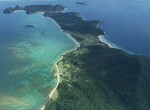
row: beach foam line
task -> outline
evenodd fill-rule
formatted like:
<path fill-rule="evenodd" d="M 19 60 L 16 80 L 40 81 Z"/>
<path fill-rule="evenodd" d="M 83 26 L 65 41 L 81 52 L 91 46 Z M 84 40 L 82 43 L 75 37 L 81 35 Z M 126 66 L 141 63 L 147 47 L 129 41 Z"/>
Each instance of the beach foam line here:
<path fill-rule="evenodd" d="M 121 48 L 112 43 L 107 40 L 106 41 L 106 37 L 105 39 L 106 35 L 99 35 L 98 37 L 100 41 L 106 44 L 111 48 L 114 48 L 122 50 L 132 55 L 136 55 L 134 53 Z"/>
<path fill-rule="evenodd" d="M 63 30 L 62 29 L 54 19 L 49 17 L 45 17 L 49 19 L 53 22 L 53 23 L 61 29 L 62 32 Z"/>
<path fill-rule="evenodd" d="M 60 72 L 57 64 L 54 65 L 55 69 L 56 73 L 55 73 L 57 77 L 57 83 L 55 87 L 51 92 L 49 95 L 49 99 L 51 99 L 58 86 L 60 82 Z"/>
<path fill-rule="evenodd" d="M 79 45 L 79 46 L 78 46 L 74 49 L 64 52 L 58 61 L 54 64 L 55 70 L 56 72 L 55 73 L 57 77 L 57 83 L 55 87 L 54 89 L 53 87 L 53 89 L 48 96 L 48 100 L 50 100 L 52 97 L 54 93 L 57 89 L 58 85 L 59 86 L 60 81 L 61 77 L 60 79 L 60 74 L 61 74 L 57 63 L 61 61 L 63 59 L 63 55 L 67 54 L 68 53 L 78 49 L 78 47 L 80 47 L 80 44 L 74 39 Z M 45 110 L 46 104 L 45 102 L 45 106 L 44 104 L 40 109 L 41 110 Z M 73 39 L 71 36 L 70 37 Z"/>
<path fill-rule="evenodd" d="M 43 15 L 45 13 L 43 12 L 37 12 L 34 14 L 38 14 Z"/>
<path fill-rule="evenodd" d="M 62 32 L 63 32 L 72 40 L 74 41 L 77 46 L 77 48 L 81 46 L 80 45 L 69 33 L 65 32 L 64 31 L 64 29 L 63 31 L 60 25 L 59 27 L 59 24 L 53 19 L 49 17 L 51 19 L 49 20 L 53 20 L 51 21 L 55 23 L 54 24 L 60 28 Z"/>
<path fill-rule="evenodd" d="M 106 44 L 111 48 L 115 48 L 119 49 L 116 45 L 112 43 L 107 40 L 106 40 L 105 36 L 106 37 L 105 35 L 99 35 L 98 37 L 100 41 Z"/>
<path fill-rule="evenodd" d="M 57 63 L 54 65 L 55 69 L 55 74 L 57 77 L 57 83 L 55 87 L 53 89 L 48 96 L 49 101 L 50 100 L 55 92 L 58 86 L 59 86 L 60 80 L 60 73 Z M 41 110 L 45 110 L 46 105 L 47 104 L 43 105 L 40 109 Z M 62 58 L 61 57 L 61 59 L 62 59 Z"/>
<path fill-rule="evenodd" d="M 12 13 L 24 12 L 26 11 L 23 10 L 16 10 Z"/>
<path fill-rule="evenodd" d="M 80 45 L 70 34 L 66 33 L 68 37 L 74 41 L 78 48 L 79 46 L 80 48 Z"/>

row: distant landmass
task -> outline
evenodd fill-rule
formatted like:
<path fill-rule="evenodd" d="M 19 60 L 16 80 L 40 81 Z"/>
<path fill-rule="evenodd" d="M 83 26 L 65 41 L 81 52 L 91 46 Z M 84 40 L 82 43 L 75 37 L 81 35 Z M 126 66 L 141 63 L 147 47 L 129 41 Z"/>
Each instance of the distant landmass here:
<path fill-rule="evenodd" d="M 49 12 L 53 13 L 60 12 L 64 10 L 64 7 L 61 5 L 54 5 L 56 6 L 50 5 L 31 5 L 29 6 L 25 6 L 25 8 L 23 9 L 25 9 L 27 14 L 30 14 L 38 12 Z"/>
<path fill-rule="evenodd" d="M 81 5 L 86 5 L 87 2 L 85 1 L 81 2 L 76 2 L 76 4 Z"/>
<path fill-rule="evenodd" d="M 63 13 L 57 13 L 45 12 L 44 15 L 45 17 L 49 17 L 54 19 L 61 27 L 64 30 L 78 32 L 84 34 L 92 34 L 97 36 L 100 35 L 104 34 L 103 30 L 102 30 L 98 28 L 96 28 L 100 25 L 100 21 L 98 20 L 87 21 L 83 20 L 80 14 L 78 13 L 73 12 Z"/>
<path fill-rule="evenodd" d="M 61 73 L 59 75 L 61 78 L 61 82 L 58 86 L 54 97 L 48 101 L 46 105 L 45 110 L 150 110 L 150 64 L 150 59 L 142 56 L 131 55 L 119 49 L 111 48 L 106 44 L 99 41 L 98 36 L 101 35 L 105 35 L 102 29 L 98 28 L 100 24 L 100 21 L 96 20 L 89 21 L 83 20 L 79 13 L 72 12 L 62 13 L 64 7 L 60 5 L 56 5 L 59 7 L 48 5 L 31 5 L 25 7 L 26 13 L 30 14 L 38 12 L 44 12 L 44 17 L 49 17 L 55 20 L 58 24 L 65 32 L 70 34 L 81 46 L 76 50 L 63 55 L 63 59 L 58 63 L 59 68 Z M 17 9 L 8 8 L 4 10 L 5 13 L 12 12 L 7 10 L 15 10 Z"/>
<path fill-rule="evenodd" d="M 30 14 L 38 12 L 46 12 L 47 11 L 53 13 L 60 12 L 64 10 L 65 8 L 61 5 L 54 5 L 56 6 L 50 5 L 33 5 L 22 7 L 21 8 L 18 4 L 16 7 L 11 7 L 4 9 L 3 13 L 8 14 L 12 13 L 18 10 L 22 10 L 26 11 L 27 14 Z"/>
<path fill-rule="evenodd" d="M 25 26 L 30 28 L 33 27 L 37 27 L 34 25 L 27 25 Z"/>
<path fill-rule="evenodd" d="M 24 8 L 19 6 L 20 5 L 16 5 L 16 7 L 10 7 L 3 10 L 3 13 L 7 14 L 5 13 L 9 14 L 18 10 L 24 10 Z"/>

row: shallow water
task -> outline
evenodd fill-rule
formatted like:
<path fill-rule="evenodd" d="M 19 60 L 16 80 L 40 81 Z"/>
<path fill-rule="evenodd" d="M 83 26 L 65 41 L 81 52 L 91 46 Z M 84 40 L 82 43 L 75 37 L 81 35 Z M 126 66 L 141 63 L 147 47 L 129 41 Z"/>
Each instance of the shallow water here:
<path fill-rule="evenodd" d="M 45 18 L 40 14 L 25 15 L 25 12 L 17 12 L 12 14 L 6 15 L 1 12 L 0 15 L 0 21 L 0 110 L 38 110 L 42 106 L 50 91 L 56 84 L 56 79 L 54 76 L 54 69 L 53 65 L 59 60 L 61 55 L 65 52 L 76 48 L 76 45 L 73 40 L 68 37 L 54 22 L 54 21 L 49 18 Z M 1 11 L 2 9 L 16 3 L 4 3 L 0 6 Z M 25 25 L 34 25 L 37 27 L 29 28 L 25 27 Z"/>
<path fill-rule="evenodd" d="M 45 100 L 50 90 L 54 87 L 56 83 L 56 79 L 53 75 L 54 71 L 53 64 L 58 61 L 60 57 L 63 53 L 76 47 L 76 44 L 65 34 L 61 30 L 53 21 L 48 18 L 44 18 L 41 14 L 35 14 L 28 16 L 24 12 L 20 12 L 14 13 L 10 15 L 5 15 L 1 13 L 3 9 L 9 6 L 14 6 L 17 4 L 23 5 L 36 4 L 45 4 L 49 3 L 56 4 L 62 4 L 67 7 L 67 11 L 74 11 L 79 12 L 83 15 L 84 19 L 91 20 L 98 19 L 104 22 L 102 25 L 103 30 L 107 33 L 107 40 L 111 41 L 117 46 L 123 49 L 133 53 L 142 55 L 146 56 L 150 56 L 150 43 L 149 45 L 150 37 L 150 24 L 149 20 L 150 16 L 150 9 L 149 5 L 150 1 L 146 0 L 134 0 L 130 1 L 122 0 L 87 0 L 87 5 L 82 6 L 76 5 L 74 0 L 53 0 L 36 2 L 21 0 L 23 1 L 11 2 L 0 2 L 0 22 L 0 42 L 0 110 L 37 110 L 41 107 Z M 26 28 L 25 25 L 30 24 L 37 25 L 33 28 Z"/>

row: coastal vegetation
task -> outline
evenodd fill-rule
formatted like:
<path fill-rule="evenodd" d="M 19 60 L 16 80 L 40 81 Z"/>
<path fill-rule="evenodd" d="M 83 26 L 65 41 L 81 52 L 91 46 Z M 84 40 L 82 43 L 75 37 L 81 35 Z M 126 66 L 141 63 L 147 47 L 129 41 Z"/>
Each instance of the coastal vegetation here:
<path fill-rule="evenodd" d="M 87 42 L 85 37 L 90 35 L 84 35 L 71 32 L 71 35 L 77 37 L 82 38 L 82 41 L 78 40 L 78 42 L 83 45 L 75 51 L 69 53 L 64 56 L 63 60 L 58 63 L 62 73 L 61 78 L 62 80 L 60 84 L 57 89 L 58 94 L 58 98 L 47 103 L 46 110 L 146 110 L 150 109 L 149 103 L 149 99 L 150 95 L 149 96 L 150 89 L 149 82 L 150 84 L 149 75 L 150 71 L 149 66 L 150 68 L 150 59 L 138 56 L 130 55 L 129 54 L 117 49 L 113 49 L 106 46 L 101 42 L 92 44 L 91 41 Z M 92 39 L 98 42 L 98 39 L 94 36 L 91 35 L 91 39 Z M 82 42 L 86 42 L 85 44 Z"/>
<path fill-rule="evenodd" d="M 58 64 L 61 74 L 60 73 L 61 80 L 59 85 L 58 85 L 56 97 L 49 100 L 46 105 L 45 110 L 150 110 L 150 87 L 149 85 L 150 81 L 150 59 L 142 56 L 131 55 L 121 50 L 112 48 L 102 42 L 99 42 L 98 35 L 104 35 L 103 29 L 98 28 L 100 23 L 98 20 L 88 21 L 83 20 L 79 13 L 70 12 L 68 13 L 64 13 L 60 12 L 54 13 L 46 10 L 43 16 L 49 17 L 55 20 L 63 30 L 71 35 L 81 46 L 76 50 L 63 55 L 63 58 Z M 30 13 L 34 12 L 38 12 L 35 8 L 31 7 L 28 11 Z"/>
<path fill-rule="evenodd" d="M 44 15 L 45 17 L 49 17 L 54 19 L 61 27 L 64 30 L 77 32 L 83 34 L 89 34 L 97 36 L 101 34 L 105 34 L 104 33 L 101 29 L 97 28 L 99 26 L 100 22 L 99 20 L 87 21 L 83 20 L 80 14 L 78 13 L 73 12 L 63 13 L 57 13 L 45 12 Z"/>
<path fill-rule="evenodd" d="M 84 21 L 78 13 L 66 13 L 52 14 L 47 12 L 43 15 L 45 16 L 53 18 L 61 27 L 65 31 L 71 35 L 81 45 L 78 49 L 63 56 L 63 60 L 61 60 L 58 64 L 61 70 L 61 82 L 57 89 L 58 95 L 56 99 L 53 99 L 48 102 L 45 110 L 150 110 L 150 103 L 149 96 L 150 88 L 149 84 L 150 82 L 150 74 L 149 76 L 150 71 L 149 66 L 150 68 L 150 59 L 141 56 L 131 55 L 121 50 L 111 48 L 107 45 L 99 41 L 98 35 L 102 35 L 105 33 L 101 29 L 97 28 L 100 23 L 99 21 Z"/>

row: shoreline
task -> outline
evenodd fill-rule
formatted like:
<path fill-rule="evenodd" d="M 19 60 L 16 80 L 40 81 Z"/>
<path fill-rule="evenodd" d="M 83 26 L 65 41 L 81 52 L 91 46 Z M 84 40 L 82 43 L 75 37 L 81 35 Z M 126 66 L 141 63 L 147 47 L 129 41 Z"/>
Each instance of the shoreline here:
<path fill-rule="evenodd" d="M 50 92 L 49 97 L 49 99 L 51 99 L 58 86 L 60 82 L 60 73 L 61 75 L 59 68 L 58 69 L 58 64 L 56 64 L 58 63 L 54 64 L 55 70 L 55 74 L 54 74 L 57 78 L 57 83 L 54 89 Z"/>
<path fill-rule="evenodd" d="M 77 50 L 80 46 L 79 42 L 78 42 L 68 33 L 64 31 L 61 27 L 55 20 L 56 19 L 54 19 L 50 17 L 49 16 L 48 19 L 52 20 L 52 23 L 53 21 L 55 25 L 59 27 L 62 32 L 64 32 L 64 35 L 65 33 L 68 37 L 69 38 L 76 44 L 76 48 L 71 49 L 63 53 L 60 58 L 55 64 L 54 62 L 55 73 L 54 71 L 54 76 L 56 76 L 57 80 L 57 82 L 53 89 L 52 90 L 48 95 L 48 101 L 50 101 L 58 87 L 60 83 L 61 78 L 60 75 L 61 74 L 60 71 L 58 64 L 63 58 L 63 54 L 64 55 L 70 52 Z M 102 42 L 107 45 L 108 45 L 109 48 L 117 48 L 118 50 L 117 46 L 111 43 L 105 39 L 105 35 L 107 34 L 103 35 L 99 35 L 97 36 L 98 38 L 96 39 Z M 46 100 L 45 104 L 44 102 L 42 106 L 40 109 L 41 110 L 45 110 L 45 109 L 47 102 Z M 38 14 L 43 16 L 45 18 L 46 18 L 48 18 L 44 16 L 43 14 L 43 12 L 37 12 L 34 14 Z M 100 24 L 99 24 L 95 27 L 98 28 Z"/>
<path fill-rule="evenodd" d="M 54 76 L 58 77 L 57 78 L 57 83 L 55 87 L 53 89 L 48 95 L 48 100 L 50 100 L 57 89 L 58 85 L 59 87 L 60 79 L 60 74 L 61 74 L 57 63 L 62 60 L 62 56 L 59 61 L 54 64 L 55 72 Z M 46 104 L 46 103 L 39 109 L 41 110 L 45 110 Z"/>
<path fill-rule="evenodd" d="M 74 41 L 77 46 L 77 48 L 80 47 L 80 44 L 72 37 L 71 36 L 69 33 L 65 32 L 57 22 L 52 18 L 47 18 L 49 19 L 57 26 L 59 27 L 62 32 L 64 32 L 64 34 L 66 34 L 70 39 Z M 46 18 L 48 17 L 43 16 Z"/>
<path fill-rule="evenodd" d="M 104 102 L 106 100 L 104 107 L 108 105 L 110 109 L 115 106 L 120 108 L 122 107 L 127 108 L 122 105 L 120 106 L 120 101 L 118 104 L 118 100 L 123 100 L 119 98 L 121 94 L 122 95 L 122 90 L 124 93 L 124 85 L 122 88 L 118 87 L 117 82 L 118 84 L 122 83 L 122 79 L 124 82 L 125 88 L 129 88 L 129 92 L 125 91 L 126 94 L 129 94 L 129 98 L 132 93 L 132 91 L 130 94 L 130 84 L 136 87 L 137 87 L 132 80 L 126 83 L 125 84 L 127 78 L 128 81 L 128 74 L 120 80 L 118 80 L 118 77 L 112 77 L 106 74 L 109 73 L 116 73 L 115 76 L 120 76 L 121 79 L 121 75 L 124 74 L 128 73 L 128 68 L 131 69 L 131 74 L 129 71 L 129 76 L 131 75 L 134 79 L 135 75 L 135 74 L 132 75 L 132 71 L 133 73 L 138 72 L 140 75 L 139 71 L 146 76 L 145 71 L 141 71 L 141 68 L 148 68 L 147 67 L 141 67 L 141 66 L 148 63 L 141 62 L 143 63 L 138 62 L 140 60 L 135 58 L 137 57 L 129 57 L 131 56 L 125 54 L 121 48 L 122 52 L 116 49 L 121 49 L 114 44 L 107 40 L 107 35 L 104 31 L 104 35 L 100 35 L 100 33 L 96 34 L 97 35 L 93 34 L 90 35 L 95 35 L 94 37 L 90 39 L 90 36 L 81 36 L 77 34 L 73 33 L 75 31 L 67 31 L 62 29 L 59 24 L 55 18 L 51 18 L 51 19 L 55 24 L 59 26 L 60 30 L 71 40 L 74 45 L 71 49 L 67 49 L 66 51 L 62 52 L 52 65 L 54 70 L 52 74 L 53 74 L 55 82 L 53 88 L 50 90 L 48 90 L 47 97 L 43 98 L 45 99 L 38 109 L 40 110 L 44 110 L 46 109 L 48 104 L 51 103 L 53 99 L 56 100 L 64 106 L 66 104 L 66 108 L 70 109 L 71 108 L 68 104 L 65 103 L 69 100 L 64 101 L 65 97 L 61 97 L 70 94 L 74 96 L 79 96 L 76 98 L 81 99 L 79 98 L 84 99 L 80 101 L 87 101 L 93 98 L 93 102 L 101 102 L 104 98 Z M 72 71 L 77 68 L 74 73 L 75 75 L 73 76 L 69 76 L 65 79 L 69 78 L 68 82 L 67 83 L 69 89 L 72 85 L 73 86 L 70 92 L 66 92 L 64 88 L 64 87 L 59 86 L 62 84 L 66 84 L 63 82 L 63 78 L 67 76 L 67 75 L 60 75 L 63 73 L 67 72 L 67 73 L 72 75 Z M 72 107 L 73 109 L 77 107 L 79 110 L 82 105 L 79 100 L 75 100 L 71 96 L 71 100 L 75 103 Z M 99 105 L 101 103 L 92 103 L 90 102 L 86 105 L 90 105 L 89 107 L 87 106 L 82 108 L 82 109 L 91 108 L 100 108 Z M 75 80 L 76 81 L 76 85 L 80 84 L 83 85 L 87 85 L 87 87 L 83 86 L 83 88 L 73 88 L 74 86 L 71 82 Z M 95 90 L 95 86 L 97 88 L 93 96 L 93 91 L 88 92 L 92 92 L 85 95 L 86 94 L 84 93 L 88 91 L 86 89 L 91 90 Z M 120 90 L 121 92 L 117 94 L 113 94 L 114 90 Z M 55 93 L 59 92 L 60 94 L 56 94 L 58 97 L 58 95 L 62 98 L 55 98 Z M 93 66 L 90 69 L 89 66 L 93 60 L 94 62 Z M 109 100 L 109 98 L 104 96 L 106 96 L 109 95 L 113 98 L 113 100 Z M 83 40 L 77 39 L 79 37 L 84 38 L 83 43 L 79 42 Z M 57 109 L 61 108 L 61 106 L 60 106 L 55 102 L 56 106 L 58 105 Z M 61 72 L 61 68 L 65 68 L 67 67 L 68 68 Z M 140 65 L 140 70 L 135 71 L 135 68 L 139 68 Z M 100 93 L 102 93 L 104 97 L 99 96 L 99 92 Z M 102 76 L 103 79 L 105 79 L 99 82 L 99 78 L 100 80 Z M 113 70 L 110 70 L 113 68 L 109 65 L 114 65 Z M 73 66 L 66 66 L 69 64 L 73 64 Z M 138 96 L 135 95 L 135 98 L 133 95 L 133 100 Z M 79 105 L 80 102 L 81 106 L 75 106 L 78 104 Z M 92 73 L 94 77 L 90 77 Z M 104 84 L 107 80 L 108 84 Z M 99 46 L 94 44 L 98 44 L 101 43 Z M 90 72 L 88 71 L 92 71 L 95 70 L 94 72 Z M 95 98 L 95 96 L 98 96 L 98 98 Z M 142 90 L 144 87 L 141 86 Z M 104 47 L 100 47 L 100 45 L 103 46 Z M 90 96 L 91 95 L 90 99 L 88 96 Z M 121 103 L 125 103 L 126 102 L 121 102 Z M 84 89 L 87 91 L 83 91 Z M 79 90 L 79 92 L 77 91 L 75 90 Z M 61 95 L 62 91 L 63 95 Z M 50 105 L 50 109 L 52 108 Z M 132 67 L 133 65 L 133 68 L 129 68 Z M 79 71 L 82 70 L 83 68 L 83 71 Z M 69 81 L 70 84 L 68 84 Z M 81 43 L 81 48 L 80 46 Z M 115 51 L 112 50 L 117 50 Z M 60 65 L 62 64 L 63 66 Z M 82 73 L 87 73 L 85 74 Z M 107 86 L 112 86 L 110 87 Z M 128 103 L 128 98 L 127 101 Z M 135 102 L 137 101 L 132 101 Z M 135 105 L 134 103 L 132 104 Z"/>
<path fill-rule="evenodd" d="M 61 75 L 58 64 L 63 58 L 63 54 L 64 55 L 70 52 L 77 50 L 80 46 L 80 45 L 69 33 L 65 32 L 57 22 L 52 18 L 48 17 L 48 18 L 43 15 L 45 13 L 43 12 L 37 12 L 32 14 L 37 14 L 41 15 L 45 18 L 50 19 L 57 27 L 58 25 L 58 29 L 59 27 L 61 31 L 65 33 L 63 34 L 66 34 L 68 38 L 69 38 L 76 44 L 76 48 L 69 50 L 63 53 L 60 58 L 54 65 L 55 70 L 54 77 L 56 74 L 57 80 L 57 84 L 56 85 L 48 95 L 48 100 L 52 100 L 50 99 L 54 96 L 53 95 L 57 89 L 58 85 L 59 87 L 60 79 L 60 73 Z M 45 110 L 46 105 L 47 101 L 46 101 L 39 110 Z M 23 12 L 25 11 L 23 10 L 19 11 L 21 10 L 17 10 L 14 12 L 12 13 Z M 64 13 L 66 11 L 65 9 Z"/>
<path fill-rule="evenodd" d="M 110 48 L 119 49 L 125 52 L 126 52 L 131 55 L 137 55 L 127 50 L 121 48 L 112 43 L 106 39 L 105 40 L 106 34 L 105 32 L 105 35 L 99 35 L 98 37 L 99 41 L 104 43 L 105 44 Z"/>
<path fill-rule="evenodd" d="M 101 47 L 95 48 L 93 50 L 92 46 L 95 47 L 92 45 L 90 45 L 90 40 L 89 42 L 87 42 L 86 41 L 86 36 L 85 39 L 85 45 L 81 46 L 81 48 L 77 48 L 80 47 L 80 40 L 75 41 L 76 37 L 76 35 L 74 38 L 74 34 L 72 34 L 73 31 L 69 31 L 72 33 L 70 34 L 68 34 L 70 32 L 66 31 L 65 32 L 65 27 L 63 31 L 60 26 L 63 26 L 59 23 L 61 22 L 55 22 L 57 21 L 54 17 L 53 21 L 54 19 L 55 24 L 59 24 L 58 25 L 63 32 L 67 34 L 70 39 L 71 40 L 72 39 L 77 45 L 75 49 L 75 45 L 72 49 L 70 49 L 61 54 L 60 60 L 56 61 L 56 63 L 52 63 L 55 65 L 53 65 L 55 69 L 54 74 L 56 80 L 53 88 L 50 92 L 48 96 L 48 98 L 49 102 L 45 102 L 45 104 L 41 109 L 41 110 L 45 110 L 47 108 L 47 104 L 50 103 L 52 103 L 52 99 L 56 98 L 55 97 L 55 93 L 58 92 L 59 92 L 58 96 L 59 94 L 61 98 L 61 94 L 62 93 L 66 94 L 62 96 L 68 95 L 70 93 L 63 91 L 65 92 L 62 92 L 64 88 L 58 85 L 64 84 L 64 82 L 61 83 L 61 82 L 64 77 L 62 76 L 61 75 L 60 71 L 61 69 L 60 62 L 63 58 L 63 55 L 65 55 L 64 60 L 66 61 L 69 57 L 69 61 L 68 62 L 65 62 L 65 64 L 69 64 L 70 59 L 76 66 L 68 68 L 66 68 L 70 71 L 67 73 L 71 73 L 72 72 L 74 68 L 79 67 L 79 69 L 83 69 L 86 74 L 87 72 L 86 76 L 91 75 L 89 74 L 88 73 L 90 69 L 92 71 L 93 69 L 97 70 L 96 73 L 102 72 L 105 71 L 103 74 L 107 74 L 107 72 L 111 72 L 113 73 L 117 72 L 117 75 L 124 74 L 124 73 L 122 73 L 123 69 L 125 73 L 129 66 L 130 69 L 130 62 L 128 62 L 128 59 L 131 60 L 131 67 L 132 65 L 132 61 L 134 62 L 133 65 L 133 70 L 136 66 L 135 65 L 137 64 L 137 68 L 139 67 L 139 63 L 138 60 L 132 59 L 128 57 L 130 55 L 124 55 L 123 52 L 120 52 L 116 50 L 116 49 L 120 49 L 119 48 L 108 40 L 107 39 L 107 35 L 96 35 L 94 40 L 97 42 L 103 42 L 102 45 L 106 48 L 102 48 L 102 49 L 106 49 L 106 53 L 103 54 L 102 51 L 98 50 Z M 112 88 L 108 88 L 107 90 L 107 84 L 105 88 L 105 79 L 104 81 L 104 85 L 105 89 L 102 93 L 105 93 L 106 91 L 111 92 L 112 90 L 112 94 L 107 94 L 106 92 L 106 96 L 109 95 L 110 95 L 113 97 L 120 96 L 121 92 L 119 95 L 119 93 L 114 95 L 113 93 L 114 89 L 116 90 L 120 90 L 124 92 L 124 87 L 123 89 L 118 87 L 119 86 L 112 86 Z M 84 53 L 83 50 L 82 50 L 86 45 L 86 43 L 89 44 L 89 48 L 91 46 L 91 51 L 96 51 L 98 54 L 98 55 L 102 53 L 103 56 L 97 57 L 97 54 L 91 52 L 88 57 L 88 54 Z M 118 81 L 118 76 L 115 80 L 115 77 L 111 77 L 107 76 L 109 80 L 110 77 L 110 82 L 108 83 L 108 87 L 113 81 L 117 81 L 113 84 L 119 83 L 117 84 L 122 83 L 122 81 L 123 80 L 124 82 L 124 77 L 122 80 L 120 81 Z M 107 102 L 104 106 L 111 105 L 110 108 L 114 107 L 114 102 L 116 99 L 116 103 L 119 105 L 117 98 L 115 99 L 114 97 L 114 100 L 110 100 L 110 101 L 109 105 Z M 88 63 L 89 62 L 96 59 L 96 61 L 100 60 L 100 62 L 102 63 L 95 64 L 93 68 L 89 68 L 89 66 L 92 63 Z M 55 99 L 60 101 L 58 102 L 62 104 L 62 106 L 66 104 L 66 105 L 69 109 L 70 108 L 69 104 L 68 103 L 67 105 L 65 100 L 63 103 L 63 99 L 59 98 Z M 109 65 L 107 66 L 107 64 L 109 61 L 113 63 L 109 63 L 114 65 L 115 66 L 113 71 L 110 71 L 111 67 Z M 78 95 L 80 100 L 81 95 L 75 91 L 73 88 L 71 92 L 73 95 L 73 93 Z M 91 77 L 91 81 L 93 81 L 94 80 L 96 83 L 93 84 L 97 85 L 95 84 L 99 83 L 99 78 L 101 75 L 98 77 L 98 81 L 97 82 L 95 81 L 97 78 L 93 79 Z M 87 59 L 81 60 L 82 57 L 92 58 L 86 63 Z M 76 80 L 76 74 L 72 77 L 70 77 L 70 83 L 74 78 L 74 76 Z M 83 53 L 81 54 L 83 56 L 80 57 L 76 57 L 75 55 L 79 56 L 81 55 L 79 54 L 81 49 Z M 97 87 L 98 87 L 100 91 L 97 90 L 99 92 L 95 92 L 96 96 L 100 92 L 101 92 L 101 87 L 100 89 L 98 85 Z M 82 61 L 81 63 L 85 63 L 86 65 L 82 67 L 81 65 L 80 67 L 80 60 Z M 79 78 L 82 78 L 79 80 L 85 80 L 85 77 L 80 76 Z M 88 89 L 94 85 L 90 85 L 92 83 L 89 83 Z M 114 50 L 110 48 L 116 48 L 114 52 L 115 53 L 111 52 Z M 96 100 L 96 98 L 93 102 L 95 101 L 99 102 L 102 100 Z M 127 64 L 127 69 L 124 66 L 124 64 Z M 133 85 L 132 84 L 133 81 L 129 82 L 129 84 Z M 110 55 L 109 57 L 105 56 L 105 55 L 109 54 Z M 122 61 L 123 61 L 125 60 L 127 61 L 123 62 L 123 68 L 122 65 Z M 86 85 L 84 88 L 80 88 L 83 90 L 85 88 L 86 90 Z M 92 105 L 95 109 L 94 103 L 93 105 L 91 104 L 90 108 Z M 76 71 L 77 74 L 80 73 L 79 71 Z M 103 85 L 103 80 L 101 84 L 100 82 L 100 88 L 102 83 Z M 57 109 L 61 108 L 62 107 L 58 106 Z M 92 87 L 91 88 L 90 90 L 94 89 L 95 85 L 92 89 Z M 84 93 L 83 91 L 83 96 L 86 97 Z M 80 103 L 77 99 L 77 104 Z M 71 86 L 72 82 L 70 85 L 67 83 L 69 86 L 67 87 Z M 106 59 L 101 61 L 102 58 Z M 103 68 L 103 65 L 107 67 Z M 106 98 L 103 100 L 107 100 L 107 96 Z M 87 99 L 86 98 L 84 99 L 88 100 L 91 98 Z M 72 53 L 71 51 L 76 51 Z M 91 82 L 88 80 L 87 80 L 87 82 Z M 77 82 L 81 84 L 83 83 L 79 82 Z M 130 86 L 126 86 L 129 88 L 130 88 Z M 90 94 L 87 94 L 87 98 L 88 96 Z M 109 59 L 113 59 L 114 60 L 109 60 Z M 92 44 L 96 43 L 94 42 L 93 42 Z M 95 69 L 95 65 L 97 66 Z M 107 78 L 106 79 L 106 81 L 108 81 Z M 86 84 L 88 83 L 84 83 L 82 84 Z M 93 99 L 94 97 L 95 95 L 93 95 Z M 50 109 L 52 108 L 50 105 Z M 107 68 L 109 69 L 106 71 Z M 82 71 L 81 70 L 81 75 L 82 73 Z M 128 77 L 125 77 L 126 78 L 128 79 Z M 91 92 L 92 94 L 94 93 L 93 92 Z M 66 24 L 68 23 L 66 22 L 65 22 Z M 62 67 L 65 68 L 65 67 L 66 66 Z M 65 73 L 67 71 L 66 69 Z M 135 72 L 134 69 L 133 72 Z M 101 98 L 101 97 L 98 98 L 102 99 Z M 74 101 L 74 99 L 71 100 Z M 90 103 L 88 104 L 89 106 L 90 104 Z M 75 107 L 76 106 L 72 107 L 75 108 Z M 90 51 L 86 51 L 89 52 L 90 52 Z M 117 65 L 115 64 L 118 63 Z M 98 66 L 101 65 L 100 67 Z M 88 69 L 85 68 L 87 68 L 88 66 Z M 132 68 L 131 71 L 132 73 Z M 128 98 L 127 101 L 128 103 Z M 121 55 L 121 59 L 120 57 Z M 106 65 L 105 63 L 106 61 Z M 120 68 L 121 66 L 121 70 Z M 119 71 L 118 69 L 119 67 Z"/>
<path fill-rule="evenodd" d="M 106 35 L 99 35 L 98 37 L 99 41 L 103 42 L 105 44 L 109 46 L 107 47 L 119 49 L 116 45 L 112 43 L 105 39 Z"/>
<path fill-rule="evenodd" d="M 61 72 L 60 74 L 60 70 L 58 64 L 63 58 L 64 55 L 70 52 L 77 50 L 80 46 L 80 44 L 72 37 L 71 36 L 71 35 L 65 32 L 63 33 L 67 34 L 68 37 L 73 40 L 73 41 L 76 45 L 76 48 L 69 50 L 63 53 L 60 58 L 54 65 L 55 70 L 54 77 L 56 74 L 57 80 L 57 84 L 56 85 L 48 95 L 48 101 L 50 101 L 53 96 L 53 95 L 57 89 L 58 85 L 59 87 L 61 77 L 60 76 Z M 41 110 L 45 110 L 45 109 L 47 102 L 45 103 L 44 104 L 40 109 Z M 62 31 L 63 31 L 59 25 L 52 19 L 60 28 Z"/>
<path fill-rule="evenodd" d="M 65 52 L 62 54 L 60 60 L 59 60 L 54 64 L 55 70 L 55 74 L 57 77 L 57 84 L 56 85 L 48 95 L 48 100 L 50 101 L 53 96 L 53 95 L 57 89 L 58 85 L 59 87 L 61 77 L 60 76 L 61 73 L 60 72 L 58 64 L 63 58 L 64 55 L 70 52 L 77 50 L 80 46 L 79 42 L 76 41 L 69 33 L 65 32 L 57 22 L 52 18 L 47 18 L 53 21 L 51 22 L 55 22 L 53 23 L 58 26 L 62 32 L 63 32 L 72 40 L 73 40 L 76 45 L 76 48 Z M 104 43 L 110 47 L 111 48 L 117 48 L 115 47 L 117 46 L 113 45 L 106 40 L 104 38 L 105 35 L 98 35 L 98 40 Z M 46 105 L 47 101 L 40 109 L 41 110 L 45 110 Z M 98 23 L 97 27 L 97 29 L 99 25 Z"/>

